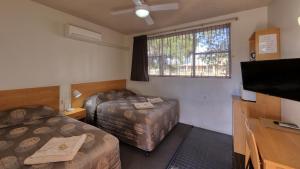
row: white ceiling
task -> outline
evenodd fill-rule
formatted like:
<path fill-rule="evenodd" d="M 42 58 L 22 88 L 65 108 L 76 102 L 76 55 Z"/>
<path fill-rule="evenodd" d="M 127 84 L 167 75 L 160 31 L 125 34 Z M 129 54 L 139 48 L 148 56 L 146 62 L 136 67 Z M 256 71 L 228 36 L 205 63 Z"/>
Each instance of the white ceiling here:
<path fill-rule="evenodd" d="M 135 7 L 132 0 L 32 0 L 37 2 L 56 9 L 84 19 L 100 25 L 105 26 L 122 33 L 127 34 L 134 34 L 144 32 L 175 25 L 222 15 L 260 7 L 268 5 L 272 0 L 145 0 L 147 4 L 151 5 L 155 4 L 173 2 L 179 2 L 179 10 L 173 11 L 155 12 L 150 14 L 155 22 L 153 26 L 148 26 L 143 19 L 138 18 L 133 14 L 126 14 L 118 16 L 113 16 L 110 14 L 111 10 Z"/>

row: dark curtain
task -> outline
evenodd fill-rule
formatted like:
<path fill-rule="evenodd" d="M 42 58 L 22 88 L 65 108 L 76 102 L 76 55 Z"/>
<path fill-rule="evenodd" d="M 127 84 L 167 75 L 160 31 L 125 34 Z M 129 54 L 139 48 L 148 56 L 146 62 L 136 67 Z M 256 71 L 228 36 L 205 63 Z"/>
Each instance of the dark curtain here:
<path fill-rule="evenodd" d="M 148 63 L 147 44 L 147 36 L 145 35 L 141 35 L 143 36 L 134 37 L 133 51 L 132 62 L 131 76 L 131 80 L 136 81 L 149 81 L 148 68 Z"/>

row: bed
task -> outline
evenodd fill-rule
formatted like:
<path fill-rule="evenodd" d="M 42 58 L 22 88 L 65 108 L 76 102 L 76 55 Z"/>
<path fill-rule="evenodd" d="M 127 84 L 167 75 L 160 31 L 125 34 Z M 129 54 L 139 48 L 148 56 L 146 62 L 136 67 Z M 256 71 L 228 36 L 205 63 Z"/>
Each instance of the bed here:
<path fill-rule="evenodd" d="M 163 98 L 163 102 L 154 104 L 154 108 L 150 109 L 137 110 L 133 105 L 133 103 L 146 102 L 148 98 L 154 98 L 154 97 L 138 95 L 126 89 L 122 89 L 120 90 L 112 90 L 95 94 L 87 98 L 84 105 L 87 111 L 87 122 L 108 132 L 119 138 L 119 140 L 148 152 L 152 152 L 155 148 L 173 128 L 178 123 L 179 115 L 179 109 L 178 100 Z"/>
<path fill-rule="evenodd" d="M 27 89 L 8 91 L 0 91 L 0 169 L 17 169 L 21 168 L 36 169 L 94 169 L 120 169 L 121 167 L 119 155 L 119 143 L 117 138 L 100 129 L 87 124 L 65 116 L 58 113 L 59 101 L 59 87 L 48 87 L 44 88 Z M 52 137 L 66 137 L 84 134 L 87 134 L 87 139 L 72 161 L 42 164 L 36 165 L 24 165 L 23 161 L 41 147 Z M 27 106 L 29 105 L 39 105 L 37 106 Z"/>

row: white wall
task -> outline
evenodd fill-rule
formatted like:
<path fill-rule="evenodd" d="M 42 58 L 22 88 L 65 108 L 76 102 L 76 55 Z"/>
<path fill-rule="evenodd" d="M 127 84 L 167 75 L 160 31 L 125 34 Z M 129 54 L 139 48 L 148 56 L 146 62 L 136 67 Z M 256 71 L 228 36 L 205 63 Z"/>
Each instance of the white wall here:
<path fill-rule="evenodd" d="M 121 50 L 66 38 L 64 36 L 64 25 L 69 23 L 90 29 L 103 34 L 103 40 L 113 43 L 124 45 L 128 39 L 126 36 L 108 29 L 83 20 L 28 0 L 1 0 L 0 9 L 0 77 L 0 90 L 9 89 L 55 85 L 62 85 L 66 91 L 70 83 L 118 79 L 126 79 L 128 67 L 123 63 L 127 61 L 128 52 Z M 65 91 L 61 91 L 66 95 Z"/>
<path fill-rule="evenodd" d="M 269 25 L 272 26 L 279 27 L 281 30 L 281 40 L 282 58 L 300 58 L 300 27 L 297 20 L 298 16 L 300 16 L 300 0 L 273 0 L 269 7 L 268 15 L 269 21 Z M 285 99 L 282 99 L 282 119 L 291 122 L 296 123 L 300 126 L 300 103 L 298 102 Z"/>
<path fill-rule="evenodd" d="M 248 39 L 255 30 L 258 29 L 265 28 L 267 24 L 267 7 L 265 7 L 256 9 L 232 14 L 185 24 L 186 25 L 198 23 L 204 23 L 213 20 L 223 19 L 231 17 L 239 17 L 238 21 L 232 23 L 232 79 L 200 78 L 189 78 L 167 77 L 151 77 L 149 82 L 137 82 L 129 81 L 127 87 L 142 94 L 163 96 L 180 99 L 181 122 L 208 129 L 224 133 L 231 134 L 232 132 L 232 109 L 231 98 L 232 94 L 239 95 L 239 87 L 241 80 L 240 62 L 247 60 L 249 48 Z M 128 62 L 131 63 L 131 57 Z M 183 25 L 179 25 L 178 27 L 185 26 Z"/>

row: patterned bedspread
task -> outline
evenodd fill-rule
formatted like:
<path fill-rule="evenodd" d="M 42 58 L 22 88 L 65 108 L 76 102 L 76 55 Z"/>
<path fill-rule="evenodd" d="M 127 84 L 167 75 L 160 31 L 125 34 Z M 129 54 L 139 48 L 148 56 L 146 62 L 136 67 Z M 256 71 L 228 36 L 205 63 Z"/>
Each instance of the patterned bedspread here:
<path fill-rule="evenodd" d="M 143 102 L 147 101 L 148 96 L 141 96 L 131 95 L 131 96 L 116 98 L 104 101 L 100 99 L 98 101 L 96 113 L 89 111 L 88 112 L 89 121 L 93 123 L 96 126 L 116 136 L 122 141 L 126 143 L 134 146 L 146 151 L 152 151 L 164 138 L 172 129 L 178 122 L 179 118 L 179 106 L 177 100 L 169 99 L 164 99 L 164 102 L 154 104 L 154 108 L 152 109 L 138 110 L 134 108 L 133 103 Z"/>
<path fill-rule="evenodd" d="M 21 168 L 30 169 L 98 169 L 121 169 L 119 154 L 119 143 L 117 138 L 97 128 L 79 121 L 70 118 L 65 116 L 57 115 L 50 117 L 43 117 L 33 120 L 28 121 L 28 120 L 21 123 L 0 128 L 0 169 L 17 169 Z M 27 166 L 23 164 L 25 158 L 31 155 L 53 137 L 66 137 L 80 135 L 86 133 L 88 136 L 80 150 L 72 161 Z M 0 120 L 3 115 L 4 112 L 0 112 Z M 17 118 L 20 118 L 18 114 Z M 18 112 L 24 111 L 22 110 Z"/>

